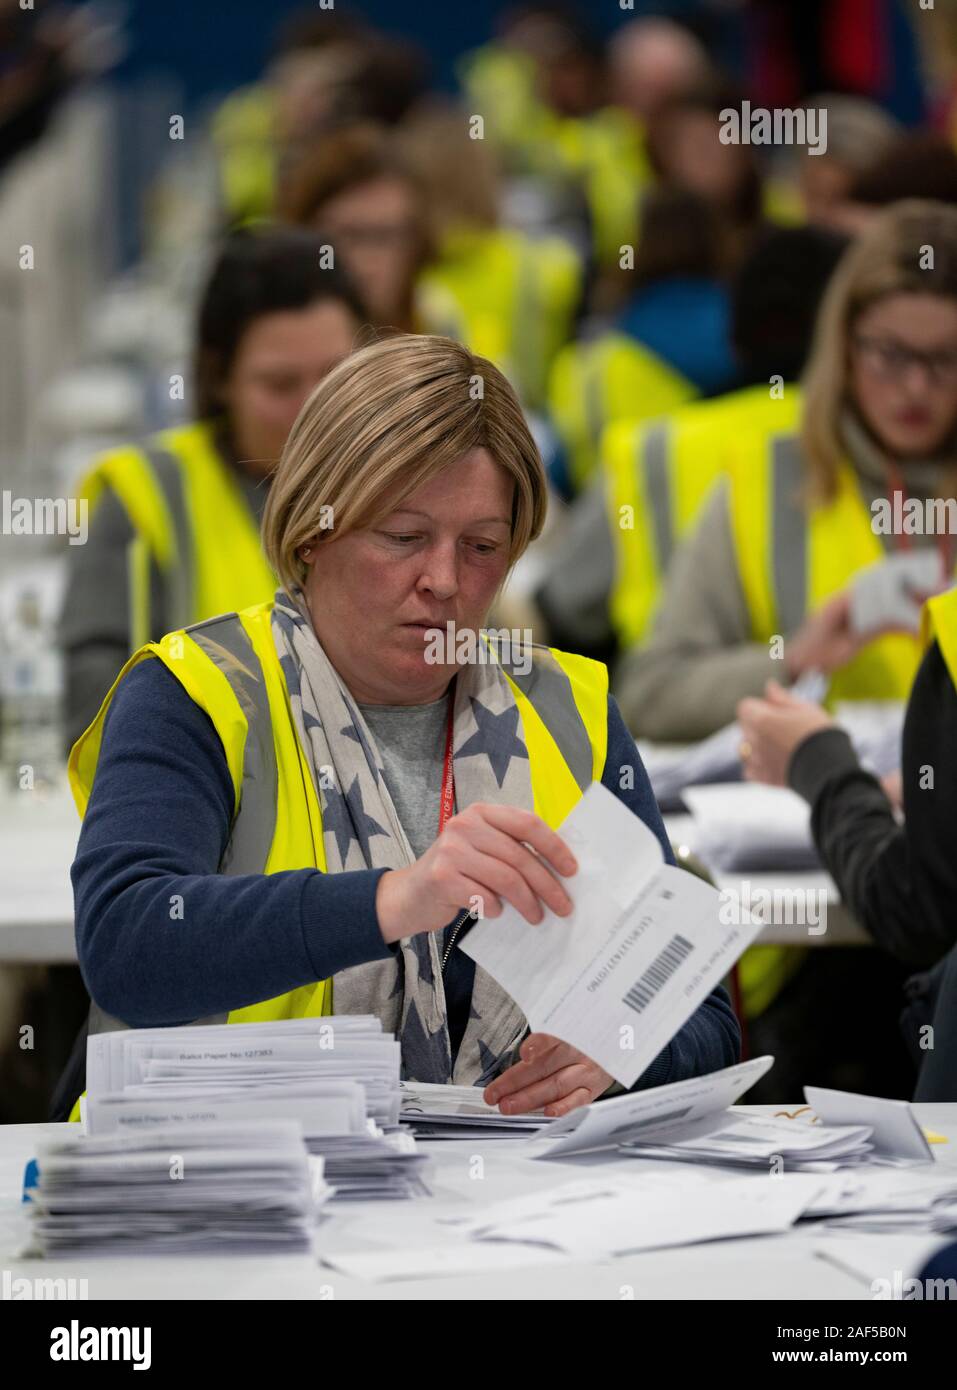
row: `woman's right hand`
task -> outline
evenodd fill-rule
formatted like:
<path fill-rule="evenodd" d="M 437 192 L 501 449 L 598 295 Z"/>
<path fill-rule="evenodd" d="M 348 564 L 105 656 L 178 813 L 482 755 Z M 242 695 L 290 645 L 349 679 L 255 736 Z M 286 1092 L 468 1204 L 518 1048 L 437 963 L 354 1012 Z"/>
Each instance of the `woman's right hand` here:
<path fill-rule="evenodd" d="M 792 682 L 807 670 L 818 670 L 827 674 L 849 663 L 859 650 L 871 640 L 872 634 L 864 635 L 853 630 L 850 623 L 850 590 L 844 590 L 833 596 L 807 617 L 797 631 L 784 642 L 785 667 Z"/>
<path fill-rule="evenodd" d="M 437 930 L 447 925 L 463 910 L 474 907 L 478 917 L 498 918 L 507 902 L 532 924 L 540 923 L 544 915 L 543 904 L 562 917 L 572 912 L 572 901 L 547 865 L 560 875 L 569 876 L 577 872 L 577 860 L 562 839 L 536 814 L 519 808 L 476 802 L 452 818 L 424 855 L 411 866 L 383 874 L 377 886 L 376 909 L 382 935 L 388 944 L 419 932 Z"/>

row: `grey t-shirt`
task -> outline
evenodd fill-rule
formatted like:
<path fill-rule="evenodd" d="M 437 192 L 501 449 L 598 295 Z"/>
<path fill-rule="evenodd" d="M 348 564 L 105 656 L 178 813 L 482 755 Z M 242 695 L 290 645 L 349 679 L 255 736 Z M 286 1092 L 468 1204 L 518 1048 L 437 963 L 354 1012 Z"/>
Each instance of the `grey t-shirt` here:
<path fill-rule="evenodd" d="M 438 830 L 449 696 L 448 691 L 436 701 L 421 706 L 391 706 L 359 704 L 360 709 L 373 735 L 382 758 L 386 783 L 400 821 L 417 858 L 422 856 L 436 838 Z"/>

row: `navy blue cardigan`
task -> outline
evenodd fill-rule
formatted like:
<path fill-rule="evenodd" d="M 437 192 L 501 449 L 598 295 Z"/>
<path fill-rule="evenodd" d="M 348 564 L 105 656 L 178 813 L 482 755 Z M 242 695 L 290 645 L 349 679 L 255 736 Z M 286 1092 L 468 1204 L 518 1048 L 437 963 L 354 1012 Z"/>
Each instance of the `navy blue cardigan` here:
<path fill-rule="evenodd" d="M 169 1026 L 247 1006 L 317 981 L 353 965 L 388 957 L 398 949 L 383 942 L 374 907 L 380 869 L 328 874 L 307 868 L 266 875 L 224 876 L 217 872 L 229 835 L 234 806 L 233 788 L 223 748 L 211 720 L 158 659 L 138 664 L 119 685 L 107 715 L 97 771 L 72 870 L 78 960 L 89 992 L 102 1009 L 134 1027 Z M 637 1089 L 712 1071 L 738 1061 L 740 1032 L 725 990 L 716 989 L 637 1082 Z M 638 750 L 610 698 L 608 748 L 603 783 L 657 834 L 668 862 L 675 862 Z M 454 948 L 444 977 L 453 1050 L 457 1050 L 467 1022 L 474 972 L 471 958 Z M 634 788 L 620 788 L 621 768 L 634 768 Z"/>

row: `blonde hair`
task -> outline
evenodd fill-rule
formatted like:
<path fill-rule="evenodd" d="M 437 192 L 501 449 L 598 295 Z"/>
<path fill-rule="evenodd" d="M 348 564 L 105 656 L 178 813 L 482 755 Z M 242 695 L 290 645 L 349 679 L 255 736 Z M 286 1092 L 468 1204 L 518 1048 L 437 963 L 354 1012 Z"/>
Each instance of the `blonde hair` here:
<path fill-rule="evenodd" d="M 893 294 L 932 294 L 957 299 L 957 208 L 932 201 L 904 200 L 884 210 L 843 255 L 823 297 L 817 319 L 813 343 L 805 373 L 801 436 L 807 474 L 809 502 L 825 503 L 835 497 L 838 471 L 847 452 L 841 434 L 841 415 L 849 399 L 849 348 L 852 330 L 860 315 L 878 300 Z M 933 266 L 921 267 L 928 249 L 932 249 Z"/>
<path fill-rule="evenodd" d="M 515 481 L 509 560 L 511 566 L 543 528 L 548 490 L 541 458 L 512 387 L 493 363 L 445 337 L 405 334 L 371 344 L 343 361 L 321 381 L 304 405 L 291 430 L 273 479 L 263 517 L 262 536 L 266 556 L 284 586 L 301 585 L 307 572 L 298 550 L 307 541 L 317 542 L 374 524 L 440 471 L 473 448 L 483 447 Z"/>

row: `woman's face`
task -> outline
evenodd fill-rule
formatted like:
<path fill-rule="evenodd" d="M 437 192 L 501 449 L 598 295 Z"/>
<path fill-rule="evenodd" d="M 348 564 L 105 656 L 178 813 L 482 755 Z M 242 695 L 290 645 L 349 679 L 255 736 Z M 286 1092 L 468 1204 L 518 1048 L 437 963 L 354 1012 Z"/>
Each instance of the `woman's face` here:
<path fill-rule="evenodd" d="M 382 177 L 347 190 L 326 202 L 313 219 L 315 227 L 330 238 L 375 320 L 380 326 L 403 327 L 403 318 L 407 313 L 419 252 L 418 207 L 415 191 L 403 178 Z"/>
<path fill-rule="evenodd" d="M 881 446 L 900 459 L 926 457 L 938 452 L 957 424 L 957 302 L 933 294 L 901 293 L 887 296 L 862 313 L 852 328 L 850 350 L 850 382 L 853 398 L 861 417 Z"/>
<path fill-rule="evenodd" d="M 352 350 L 360 325 L 346 306 L 333 299 L 295 310 L 272 313 L 255 318 L 243 334 L 222 393 L 240 462 L 256 477 L 271 474 L 300 409 L 319 381 Z"/>
<path fill-rule="evenodd" d="M 720 123 L 716 117 L 705 111 L 688 110 L 668 117 L 662 147 L 665 181 L 694 192 L 719 207 L 733 204 L 749 168 L 749 156 L 742 145 L 723 144 L 720 139 Z"/>
<path fill-rule="evenodd" d="M 332 663 L 358 702 L 403 705 L 422 704 L 440 698 L 457 668 L 454 660 L 431 663 L 428 629 L 475 632 L 484 625 L 491 602 L 508 569 L 514 482 L 484 448 L 475 448 L 425 483 L 379 524 L 336 538 L 334 530 L 315 545 L 304 589 L 317 636 Z"/>

